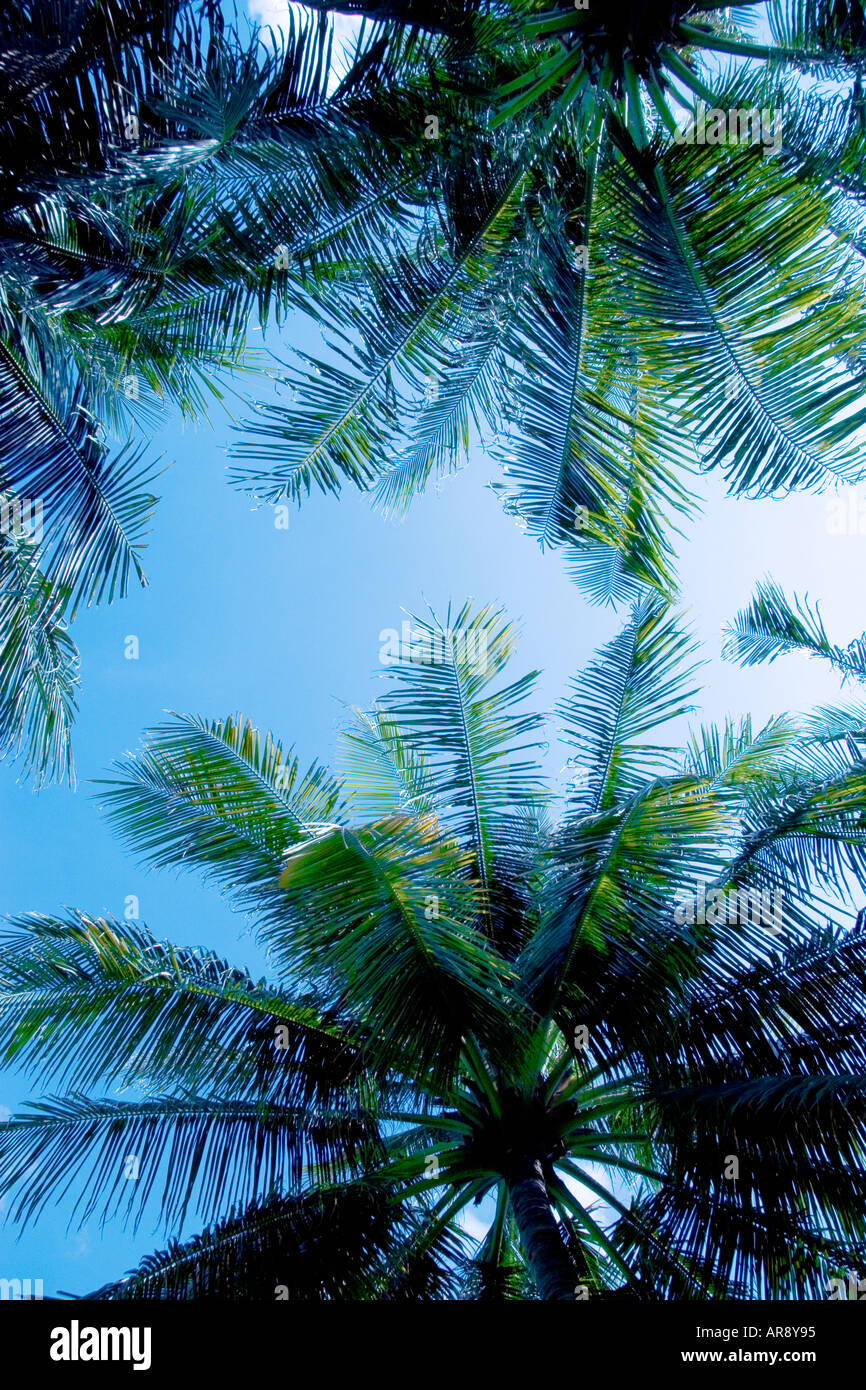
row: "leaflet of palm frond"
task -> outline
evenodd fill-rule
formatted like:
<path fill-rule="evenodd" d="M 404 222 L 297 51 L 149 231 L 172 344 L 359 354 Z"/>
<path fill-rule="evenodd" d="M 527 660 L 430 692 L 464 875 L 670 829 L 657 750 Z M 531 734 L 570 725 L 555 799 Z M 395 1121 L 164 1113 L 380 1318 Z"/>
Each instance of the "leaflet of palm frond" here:
<path fill-rule="evenodd" d="M 498 453 L 504 469 L 517 483 L 518 504 L 532 534 L 544 544 L 554 544 L 573 524 L 578 504 L 603 515 L 619 494 L 605 485 L 604 424 L 604 404 L 592 396 L 586 377 L 592 373 L 585 356 L 583 276 L 561 267 L 556 297 L 542 285 L 535 286 L 517 326 L 512 356 L 519 358 L 518 333 L 524 347 L 523 368 L 516 393 L 506 408 L 507 419 L 518 440 L 515 448 Z M 577 415 L 578 401 L 583 412 Z"/>
<path fill-rule="evenodd" d="M 718 895 L 706 888 L 706 925 L 696 924 L 694 909 L 684 926 L 682 904 L 695 901 L 695 887 L 704 875 L 696 866 L 691 886 L 686 873 L 677 892 L 680 910 L 669 900 L 657 900 L 654 912 L 643 912 L 635 932 L 622 922 L 605 930 L 606 964 L 585 940 L 575 958 L 581 967 L 564 993 L 573 1017 L 580 1017 L 604 1045 L 625 1055 L 652 1057 L 652 1074 L 667 1085 L 680 1084 L 685 1076 L 708 1075 L 726 1058 L 732 1064 L 776 1072 L 813 1067 L 816 1071 L 862 1065 L 862 1046 L 855 1037 L 864 943 L 851 940 L 851 926 L 833 926 L 811 911 L 810 889 L 780 876 L 772 913 L 766 875 L 718 875 L 717 882 L 733 886 Z M 816 1027 L 825 1003 L 841 1032 Z M 653 1020 L 658 1007 L 664 1010 L 668 1024 L 659 1030 Z M 814 1002 L 798 1005 L 791 1002 L 800 992 Z M 761 1005 L 754 1007 L 755 990 L 761 993 Z M 637 1029 L 632 1021 L 639 1013 L 643 1018 Z M 827 910 L 839 915 L 838 902 Z M 839 989 L 843 977 L 851 986 Z"/>
<path fill-rule="evenodd" d="M 649 588 L 670 599 L 677 592 L 677 583 L 673 537 L 683 533 L 673 522 L 673 515 L 693 515 L 696 504 L 682 477 L 694 471 L 690 452 L 668 434 L 668 421 L 646 392 L 633 400 L 636 409 L 624 448 L 630 467 L 625 483 L 622 503 L 601 523 L 590 513 L 577 537 L 597 549 L 598 538 L 618 557 L 622 572 L 621 596 L 628 590 L 636 596 L 639 588 Z M 609 575 L 615 572 L 613 560 Z"/>
<path fill-rule="evenodd" d="M 836 285 L 816 301 L 818 310 L 836 311 L 837 355 L 850 358 L 861 346 L 864 338 L 862 260 L 845 254 L 853 245 L 862 251 L 863 229 L 862 205 L 864 190 L 861 176 L 864 145 L 855 96 L 845 90 L 819 95 L 785 75 L 762 74 L 749 78 L 736 69 L 719 76 L 715 116 L 704 113 L 708 126 L 722 114 L 725 120 L 719 144 L 737 151 L 760 150 L 762 160 L 799 184 L 811 215 L 815 215 L 817 197 L 826 214 L 826 237 L 835 244 L 843 264 Z M 754 236 L 748 251 L 758 266 L 773 268 L 774 245 L 763 236 Z M 815 307 L 806 303 L 805 314 L 808 319 Z"/>
<path fill-rule="evenodd" d="M 853 754 L 862 756 L 866 737 L 866 702 L 862 698 L 847 701 L 844 705 L 817 706 L 801 723 L 805 739 L 819 743 L 843 741 L 852 747 Z"/>
<path fill-rule="evenodd" d="M 162 337 L 167 347 L 176 339 L 176 353 L 181 369 L 193 370 L 200 362 L 241 361 L 250 314 L 260 298 L 259 285 L 244 256 L 231 245 L 220 242 L 222 223 L 207 189 L 196 195 L 191 191 L 180 192 L 174 205 L 166 209 L 160 231 L 130 235 L 126 250 L 130 260 L 133 284 L 140 266 L 143 290 L 129 298 L 116 313 L 100 315 L 96 324 L 120 335 L 129 328 L 133 340 Z M 147 371 L 150 354 L 144 345 L 128 352 L 127 365 Z M 126 212 L 131 220 L 136 215 L 135 203 Z M 176 386 L 168 395 L 183 398 Z"/>
<path fill-rule="evenodd" d="M 0 757 L 23 757 L 23 775 L 33 775 L 36 784 L 65 777 L 74 785 L 75 775 L 71 747 L 71 727 L 77 712 L 76 692 L 79 682 L 79 654 L 63 623 L 64 595 L 51 587 L 37 567 L 33 545 L 5 534 L 0 547 Z"/>
<path fill-rule="evenodd" d="M 275 194 L 291 173 L 299 176 L 299 187 L 289 205 L 298 208 L 297 229 L 304 227 L 304 212 L 318 200 L 303 197 L 319 184 L 325 197 L 324 207 L 332 219 L 352 201 L 352 189 L 366 173 L 366 187 L 380 193 L 394 183 L 393 160 L 422 155 L 430 163 L 430 143 L 416 139 L 424 124 L 422 96 L 394 90 L 393 78 L 407 66 L 402 50 L 413 51 L 413 43 L 393 44 L 388 63 L 377 70 L 370 67 L 367 38 L 359 34 L 350 67 L 334 92 L 328 90 L 335 73 L 330 54 L 332 32 L 321 15 L 317 24 L 301 23 L 290 16 L 282 36 L 269 32 L 257 54 L 231 33 L 211 56 L 207 74 L 191 68 L 177 74 L 173 88 L 174 106 L 163 99 L 159 109 L 172 116 L 185 138 L 208 133 L 214 145 L 210 166 L 217 178 L 220 199 L 241 208 L 249 197 L 268 188 Z M 278 223 L 270 223 L 274 243 L 288 240 Z M 383 89 L 388 91 L 389 122 L 382 126 Z M 272 197 L 272 209 L 286 219 L 279 196 Z M 249 230 L 262 236 L 263 227 L 249 218 Z"/>
<path fill-rule="evenodd" d="M 374 499 L 386 516 L 405 516 L 414 497 L 424 491 L 431 478 L 440 479 L 464 466 L 468 458 L 471 419 L 476 403 L 488 398 L 499 364 L 491 361 L 497 347 L 493 342 L 481 357 L 481 361 L 448 376 L 446 385 L 435 402 L 421 409 L 416 434 L 409 447 L 397 461 L 383 469 L 375 488 Z"/>
<path fill-rule="evenodd" d="M 483 16 L 495 9 L 489 0 L 482 0 L 482 4 L 468 0 L 446 0 L 433 11 L 420 0 L 345 0 L 335 5 L 328 4 L 323 0 L 313 0 L 308 7 L 314 10 L 331 10 L 355 16 L 361 15 L 379 25 L 391 25 L 424 30 L 457 38 L 462 36 L 471 37 L 479 15 Z"/>
<path fill-rule="evenodd" d="M 363 16 L 357 27 L 351 52 L 344 50 L 345 71 L 333 93 L 339 104 L 346 97 L 363 100 L 382 93 L 387 87 L 392 90 L 419 80 L 423 74 L 430 75 L 432 65 L 428 60 L 442 49 L 442 40 L 432 32 L 417 25 L 402 27 L 389 22 L 387 18 L 379 19 Z"/>
<path fill-rule="evenodd" d="M 586 938 L 577 943 L 571 980 L 562 981 L 557 1009 L 566 1033 L 569 1019 L 578 1019 L 590 1029 L 599 1055 L 613 1058 L 610 1070 L 641 1068 L 650 1057 L 652 1074 L 669 1085 L 701 1074 L 727 1055 L 759 1070 L 786 1068 L 792 1043 L 807 1041 L 787 1008 L 788 986 L 780 984 L 777 1002 L 769 981 L 798 978 L 798 962 L 827 958 L 821 938 L 826 929 L 795 909 L 779 913 L 783 926 L 772 935 L 773 917 L 767 912 L 765 926 L 757 907 L 744 908 L 740 924 L 704 926 L 676 922 L 672 902 L 658 897 L 635 931 L 629 930 L 623 914 L 603 932 L 603 953 Z M 842 974 L 854 980 L 861 967 L 862 951 L 828 962 L 825 984 L 815 983 L 816 992 L 837 988 Z M 750 1010 L 747 1002 L 760 979 L 766 986 L 766 1017 Z M 834 1052 L 844 1061 L 843 1048 L 828 1047 L 827 1051 L 813 1050 L 817 1065 L 835 1067 Z M 694 900 L 695 885 L 685 874 L 677 891 L 678 901 Z M 701 987 L 716 1001 L 703 1011 Z M 742 997 L 742 1003 L 727 1013 L 725 1001 Z M 814 978 L 805 970 L 801 984 L 810 989 Z M 733 1037 L 734 1017 L 741 1021 L 742 1031 Z M 804 1046 L 800 1061 L 807 1066 L 810 1051 Z M 731 901 L 736 902 L 738 892 L 730 889 Z M 795 1011 L 798 1019 L 806 1015 L 802 1008 Z M 839 1004 L 841 1017 L 848 1006 Z"/>
<path fill-rule="evenodd" d="M 832 1074 L 772 1074 L 757 1078 L 723 1061 L 708 1083 L 680 1087 L 653 1097 L 667 1135 L 683 1129 L 691 1131 L 692 1152 L 687 1166 L 697 1176 L 714 1161 L 718 1172 L 718 1146 L 713 1159 L 712 1146 L 726 1137 L 741 1160 L 745 1185 L 766 1211 L 778 1207 L 795 1216 L 798 1203 L 818 1204 L 818 1191 L 823 1189 L 828 1233 L 844 1240 L 847 1219 L 854 1216 L 866 1191 L 866 1178 L 861 1167 L 866 1126 L 863 1107 L 866 1073 L 841 1068 Z M 677 1146 L 682 1167 L 674 1167 L 675 1181 L 686 1168 L 684 1147 Z M 835 1167 L 837 1181 L 824 1184 L 826 1175 Z M 808 1115 L 812 1124 L 802 1124 Z"/>
<path fill-rule="evenodd" d="M 80 604 L 113 599 L 126 593 L 131 575 L 146 583 L 139 556 L 148 521 L 156 500 L 147 489 L 155 475 L 153 466 L 141 467 L 142 449 L 127 444 L 111 459 L 97 441 L 95 427 L 78 388 L 52 401 L 45 389 L 11 349 L 0 343 L 0 476 L 5 487 L 17 495 L 40 500 L 43 508 L 45 536 L 40 553 L 40 568 L 52 585 L 63 591 L 70 617 Z"/>
<path fill-rule="evenodd" d="M 709 466 L 722 466 L 735 492 L 765 495 L 781 488 L 821 487 L 834 478 L 854 479 L 861 471 L 857 441 L 866 420 L 856 383 L 837 358 L 839 334 L 852 315 L 851 305 L 836 305 L 827 293 L 853 266 L 854 252 L 827 233 L 827 200 L 807 193 L 794 177 L 752 149 L 713 149 L 679 146 L 662 159 L 635 151 L 614 169 L 617 228 L 611 229 L 626 277 L 628 309 L 640 326 L 640 349 L 657 377 L 680 398 Z M 759 243 L 763 249 L 757 259 L 751 249 Z M 677 330 L 672 352 L 671 325 Z"/>

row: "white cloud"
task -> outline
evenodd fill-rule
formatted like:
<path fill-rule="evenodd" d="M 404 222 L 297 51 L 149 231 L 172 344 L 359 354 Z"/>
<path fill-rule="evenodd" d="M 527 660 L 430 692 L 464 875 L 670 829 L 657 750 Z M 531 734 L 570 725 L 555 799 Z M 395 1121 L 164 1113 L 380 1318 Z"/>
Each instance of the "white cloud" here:
<path fill-rule="evenodd" d="M 287 21 L 291 6 L 284 0 L 249 0 L 249 12 L 251 18 L 264 26 L 270 25 L 278 28 Z"/>
<path fill-rule="evenodd" d="M 287 26 L 290 14 L 294 13 L 296 19 L 309 18 L 310 12 L 304 10 L 302 6 L 292 3 L 287 0 L 248 0 L 248 7 L 250 18 L 264 27 L 270 26 L 276 29 Z M 335 52 L 339 52 L 341 48 L 354 38 L 360 26 L 362 17 L 334 14 L 330 16 L 335 38 Z"/>
<path fill-rule="evenodd" d="M 345 72 L 350 56 L 354 50 L 354 43 L 362 22 L 362 16 L 331 14 L 329 18 L 333 33 L 333 52 L 334 66 L 329 77 L 328 90 L 333 90 Z M 290 16 L 294 15 L 296 20 L 310 20 L 310 11 L 288 0 L 247 0 L 250 19 L 257 23 L 266 31 L 268 27 L 276 31 L 287 28 Z"/>
<path fill-rule="evenodd" d="M 479 1242 L 483 1240 L 487 1233 L 491 1219 L 483 1220 L 471 1209 L 465 1206 L 457 1215 L 457 1224 L 463 1228 L 471 1238 Z"/>

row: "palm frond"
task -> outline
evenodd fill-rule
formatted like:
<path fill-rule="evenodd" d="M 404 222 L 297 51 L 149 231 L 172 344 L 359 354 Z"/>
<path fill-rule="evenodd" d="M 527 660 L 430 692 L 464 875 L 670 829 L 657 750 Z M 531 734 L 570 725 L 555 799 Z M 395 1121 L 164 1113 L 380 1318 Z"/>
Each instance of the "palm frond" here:
<path fill-rule="evenodd" d="M 703 726 L 690 737 L 683 761 L 683 770 L 695 776 L 704 787 L 740 786 L 746 789 L 756 782 L 777 781 L 793 751 L 799 732 L 796 722 L 787 715 L 772 720 L 758 732 L 754 734 L 751 716 L 746 716 L 738 722 L 728 717 L 722 729 L 717 726 Z"/>
<path fill-rule="evenodd" d="M 172 1241 L 167 1249 L 149 1256 L 129 1275 L 88 1295 L 99 1300 L 158 1299 L 250 1299 L 268 1301 L 366 1300 L 380 1298 L 383 1281 L 390 1280 L 388 1298 L 449 1298 L 454 1280 L 448 1264 L 457 1258 L 460 1244 L 454 1236 L 433 1252 L 425 1251 L 423 1274 L 418 1259 L 410 1263 L 413 1243 L 423 1228 L 421 1220 L 392 1203 L 386 1190 L 357 1183 L 331 1187 L 292 1197 L 278 1197 L 252 1203 L 186 1242 Z M 398 1291 L 392 1270 L 402 1260 L 405 1289 Z"/>
<path fill-rule="evenodd" d="M 759 583 L 751 603 L 747 609 L 742 610 L 726 628 L 727 638 L 722 655 L 745 666 L 774 661 L 779 656 L 798 650 L 824 659 L 846 679 L 851 677 L 861 682 L 866 680 L 866 640 L 855 640 L 845 649 L 830 642 L 817 606 L 812 611 L 807 600 L 788 600 L 779 586 L 768 580 Z"/>
<path fill-rule="evenodd" d="M 380 711 L 354 710 L 352 721 L 341 732 L 341 762 L 351 794 L 351 806 L 364 819 L 375 819 L 389 813 L 405 811 L 420 815 L 433 811 L 432 790 L 427 763 L 422 752 L 410 748 L 400 734 L 398 726 Z"/>
<path fill-rule="evenodd" d="M 259 981 L 207 950 L 162 944 L 142 925 L 76 913 L 60 919 L 33 914 L 12 920 L 3 933 L 3 965 L 0 974 L 0 1011 L 5 1039 L 3 1059 L 45 1080 L 77 1090 L 107 1083 L 120 1086 L 195 1085 L 203 1092 L 263 1097 L 291 1105 L 350 1106 L 359 1073 L 357 1044 L 308 988 L 303 995 Z"/>
<path fill-rule="evenodd" d="M 321 767 L 314 764 L 306 773 L 270 734 L 263 735 L 240 716 L 212 722 L 190 716 L 175 716 L 173 722 L 149 731 L 142 752 L 115 764 L 115 776 L 100 783 L 106 791 L 99 793 L 109 821 L 148 863 L 162 867 L 201 868 L 220 885 L 237 892 L 239 901 L 250 910 L 279 911 L 281 900 L 278 885 L 284 851 L 336 817 L 341 800 L 339 788 Z"/>
<path fill-rule="evenodd" d="M 559 703 L 556 710 L 566 743 L 577 750 L 572 762 L 582 774 L 583 786 L 572 791 L 571 804 L 579 814 L 608 809 L 615 801 L 629 797 L 654 776 L 673 771 L 677 760 L 673 750 L 642 743 L 644 735 L 694 709 L 690 701 L 699 688 L 691 683 L 698 665 L 687 663 L 698 645 L 691 635 L 683 630 L 663 599 L 646 595 L 633 606 L 629 623 L 572 683 L 570 695 Z"/>
<path fill-rule="evenodd" d="M 363 1155 L 377 1148 L 376 1119 L 363 1111 L 307 1109 L 258 1101 L 214 1099 L 183 1092 L 137 1102 L 92 1098 L 74 1093 L 42 1101 L 0 1123 L 0 1170 L 14 1220 L 31 1219 L 75 1184 L 78 1193 L 71 1212 L 83 1224 L 96 1214 L 139 1224 L 151 1198 L 158 1203 L 165 1224 L 182 1224 L 191 1209 L 208 1219 L 226 1207 L 260 1198 L 279 1188 L 300 1188 L 311 1165 L 325 1182 L 363 1164 Z"/>
<path fill-rule="evenodd" d="M 492 956 L 473 920 L 475 904 L 465 881 L 465 854 L 444 838 L 434 817 L 411 819 L 404 813 L 359 829 L 334 828 L 290 850 L 280 883 L 287 896 L 286 920 L 269 925 L 264 936 L 284 968 L 333 985 L 338 1011 L 362 1018 L 374 1013 L 378 1020 L 376 1035 L 368 1039 L 365 1050 L 373 1060 L 400 1057 L 402 1066 L 414 1065 L 420 1074 L 430 1073 L 444 1086 L 457 1067 L 464 1035 L 489 1033 L 507 1011 L 507 980 L 505 967 Z"/>
<path fill-rule="evenodd" d="M 531 756 L 539 743 L 526 740 L 540 728 L 538 716 L 516 712 L 531 691 L 537 673 L 531 673 L 499 689 L 494 687 L 512 652 L 516 629 L 494 608 L 474 609 L 468 601 L 455 614 L 449 605 L 444 624 L 411 616 L 411 647 L 388 669 L 395 686 L 377 702 L 413 754 L 425 758 L 430 799 L 442 821 L 474 855 L 473 872 L 483 899 L 495 899 L 497 872 L 506 872 L 514 837 L 513 819 L 545 798 L 538 763 Z"/>
<path fill-rule="evenodd" d="M 364 344 L 359 348 L 333 317 L 329 326 L 342 340 L 335 346 L 341 365 L 300 353 L 305 368 L 289 378 L 299 406 L 263 405 L 257 418 L 243 424 L 246 439 L 232 450 L 234 459 L 266 461 L 268 468 L 234 468 L 232 480 L 273 502 L 301 498 L 314 483 L 324 491 L 338 492 L 343 478 L 365 489 L 389 468 L 389 455 L 399 439 L 399 408 L 420 400 L 430 380 L 440 380 L 451 357 L 450 343 L 472 303 L 479 283 L 502 256 L 517 215 L 525 167 L 519 160 L 490 171 L 479 171 L 478 199 L 484 210 L 472 231 L 451 248 L 444 245 L 411 258 L 404 254 L 395 256 L 393 277 L 371 266 L 366 291 L 359 291 L 355 304 L 345 290 L 339 316 L 365 325 Z"/>
<path fill-rule="evenodd" d="M 859 476 L 859 438 L 863 423 L 858 387 L 838 355 L 840 336 L 862 332 L 862 286 L 859 259 L 842 236 L 829 234 L 827 197 L 750 145 L 715 146 L 675 145 L 663 156 L 632 150 L 624 134 L 620 137 L 626 158 L 613 166 L 612 193 L 621 262 L 628 267 L 626 313 L 637 315 L 644 358 L 682 408 L 701 445 L 706 467 L 721 466 L 734 491 L 763 497 L 781 488 L 813 488 Z M 759 89 L 750 94 L 739 88 L 728 103 L 719 93 L 720 105 L 767 105 Z M 674 361 L 669 352 L 671 325 L 676 325 L 678 348 Z M 833 293 L 840 283 L 849 287 L 846 295 Z"/>
<path fill-rule="evenodd" d="M 79 392 L 54 405 L 20 359 L 7 347 L 0 343 L 0 435 L 2 439 L 2 486 L 19 498 L 37 499 L 43 508 L 45 536 L 39 565 L 47 579 L 66 595 L 70 617 L 78 605 L 125 594 L 132 574 L 145 583 L 139 553 L 155 498 L 146 490 L 153 479 L 153 470 L 139 466 L 143 450 L 127 445 L 110 461 L 97 441 L 95 421 L 91 419 Z"/>
<path fill-rule="evenodd" d="M 71 744 L 71 729 L 77 710 L 76 692 L 79 682 L 79 656 L 63 620 L 64 602 L 40 572 L 29 542 L 5 535 L 0 551 L 0 746 L 6 757 L 23 756 L 23 774 L 32 774 L 36 786 L 47 780 L 60 780 L 65 774 L 72 786 L 76 783 Z"/>

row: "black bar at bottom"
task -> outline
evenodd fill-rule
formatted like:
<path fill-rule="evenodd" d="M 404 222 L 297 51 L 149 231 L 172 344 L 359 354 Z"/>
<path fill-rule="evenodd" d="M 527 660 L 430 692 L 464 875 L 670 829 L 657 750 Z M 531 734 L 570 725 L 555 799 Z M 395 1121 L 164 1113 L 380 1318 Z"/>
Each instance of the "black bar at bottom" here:
<path fill-rule="evenodd" d="M 497 1306 L 467 1303 L 401 1304 L 278 1302 L 272 1304 L 66 1301 L 0 1302 L 0 1333 L 6 1364 L 37 1372 L 50 1385 L 110 1375 L 114 1382 L 131 1375 L 134 1384 L 182 1373 L 258 1376 L 274 1373 L 307 1380 L 311 1366 L 296 1357 L 305 1352 L 326 1369 L 328 1383 L 342 1366 L 355 1375 L 361 1368 L 386 1376 L 424 1373 L 428 1365 L 449 1380 L 459 1364 L 450 1359 L 459 1345 L 441 1340 L 452 1332 L 459 1334 L 460 1382 L 476 1357 L 485 1364 L 513 1353 L 515 1336 L 545 1339 L 524 1344 L 549 1367 L 550 1337 L 559 1338 L 557 1355 L 582 1373 L 590 1363 L 609 1370 L 654 1373 L 681 1367 L 685 1379 L 715 1365 L 777 1371 L 797 1366 L 825 1376 L 848 1368 L 862 1346 L 866 1299 L 835 1302 L 649 1303 L 579 1301 L 574 1304 L 511 1303 Z M 864 1313 L 841 1306 L 848 1301 L 864 1301 Z"/>

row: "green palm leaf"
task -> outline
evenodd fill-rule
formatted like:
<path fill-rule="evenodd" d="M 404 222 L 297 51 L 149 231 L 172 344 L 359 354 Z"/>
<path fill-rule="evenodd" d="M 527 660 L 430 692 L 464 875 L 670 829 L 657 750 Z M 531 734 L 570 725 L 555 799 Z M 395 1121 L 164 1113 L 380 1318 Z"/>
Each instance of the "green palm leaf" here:
<path fill-rule="evenodd" d="M 497 689 L 494 685 L 512 652 L 515 630 L 498 609 L 474 609 L 467 602 L 454 614 L 449 606 L 444 625 L 412 616 L 412 649 L 389 669 L 395 685 L 378 703 L 411 751 L 425 760 L 431 802 L 446 827 L 451 828 L 473 856 L 473 875 L 484 900 L 495 901 L 499 861 L 505 869 L 514 847 L 516 828 L 512 821 L 544 800 L 544 789 L 533 754 L 538 741 L 525 741 L 539 729 L 538 716 L 516 712 L 532 689 L 537 672 Z"/>
<path fill-rule="evenodd" d="M 376 1120 L 367 1113 L 307 1109 L 265 1102 L 214 1099 L 183 1092 L 138 1102 L 93 1099 L 72 1093 L 38 1103 L 0 1124 L 0 1173 L 11 1200 L 13 1219 L 30 1219 L 50 1200 L 57 1186 L 75 1183 L 81 1190 L 74 1209 L 83 1225 L 97 1211 L 139 1224 L 151 1195 L 159 1202 L 166 1224 L 182 1224 L 190 1207 L 207 1218 L 225 1207 L 266 1195 L 281 1182 L 298 1188 L 311 1164 L 325 1181 L 360 1162 L 364 1149 L 376 1149 Z"/>
<path fill-rule="evenodd" d="M 175 716 L 175 722 L 150 731 L 141 754 L 115 764 L 116 777 L 103 783 L 102 799 L 108 818 L 152 865 L 185 868 L 200 866 L 219 883 L 236 890 L 243 905 L 262 911 L 279 911 L 282 898 L 277 886 L 284 851 L 332 821 L 340 804 L 339 786 L 316 763 L 304 774 L 297 760 L 283 753 L 282 745 L 269 735 L 263 736 L 241 717 L 209 722 L 189 716 Z"/>
<path fill-rule="evenodd" d="M 208 951 L 176 947 L 157 941 L 144 926 L 74 913 L 65 919 L 31 916 L 13 921 L 4 933 L 0 1005 L 6 1039 L 4 1060 L 74 1089 L 104 1084 L 150 1087 L 183 1081 L 209 1091 L 243 1093 L 296 1105 L 337 1105 L 347 1096 L 358 1073 L 358 1044 L 310 991 L 300 995 L 259 981 Z"/>

